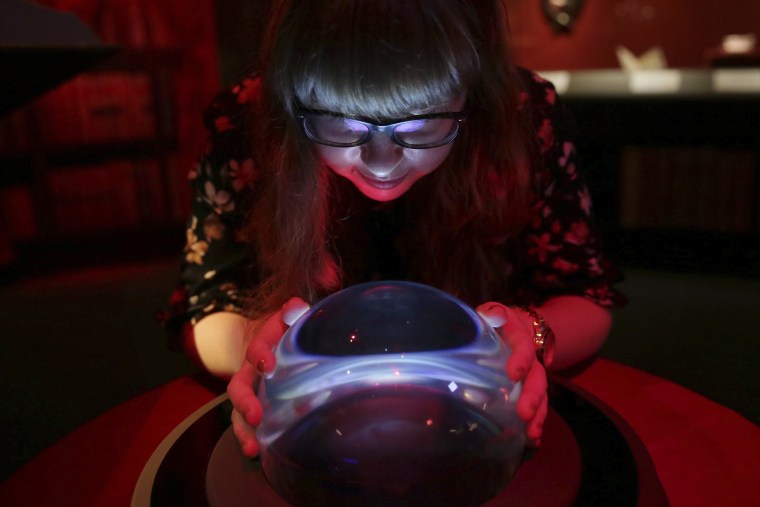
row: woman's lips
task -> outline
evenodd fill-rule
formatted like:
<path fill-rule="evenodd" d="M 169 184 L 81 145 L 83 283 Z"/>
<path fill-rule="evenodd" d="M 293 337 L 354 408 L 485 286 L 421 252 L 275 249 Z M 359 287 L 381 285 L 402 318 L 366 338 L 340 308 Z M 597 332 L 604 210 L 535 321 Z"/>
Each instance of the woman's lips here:
<path fill-rule="evenodd" d="M 389 180 L 379 180 L 366 175 L 360 171 L 359 174 L 366 183 L 376 189 L 383 190 L 391 189 L 397 186 L 405 179 L 406 175 L 396 178 Z"/>

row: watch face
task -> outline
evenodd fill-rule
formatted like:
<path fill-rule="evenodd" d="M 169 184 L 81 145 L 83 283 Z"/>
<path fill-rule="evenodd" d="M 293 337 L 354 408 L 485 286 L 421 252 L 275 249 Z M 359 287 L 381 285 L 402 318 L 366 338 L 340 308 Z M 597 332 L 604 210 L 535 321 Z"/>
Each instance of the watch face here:
<path fill-rule="evenodd" d="M 540 354 L 540 359 L 545 368 L 548 368 L 552 363 L 554 359 L 555 349 L 555 336 L 553 332 L 546 324 L 541 336 L 543 337 Z"/>
<path fill-rule="evenodd" d="M 555 347 L 555 335 L 541 314 L 531 307 L 522 307 L 522 310 L 531 318 L 534 334 L 534 342 L 538 359 L 541 364 L 546 368 L 550 366 L 554 359 Z"/>

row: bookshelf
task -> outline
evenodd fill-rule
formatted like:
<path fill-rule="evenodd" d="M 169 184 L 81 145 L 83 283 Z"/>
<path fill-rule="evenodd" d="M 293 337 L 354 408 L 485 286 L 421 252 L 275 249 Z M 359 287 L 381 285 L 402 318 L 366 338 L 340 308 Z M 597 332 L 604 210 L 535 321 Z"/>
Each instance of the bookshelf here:
<path fill-rule="evenodd" d="M 0 217 L 17 254 L 21 271 L 30 272 L 174 253 L 181 242 L 184 213 L 178 203 L 174 165 L 178 148 L 176 108 L 176 72 L 182 55 L 176 50 L 143 48 L 121 50 L 22 107 L 16 108 L 0 118 Z"/>
<path fill-rule="evenodd" d="M 760 272 L 760 67 L 674 69 L 636 72 L 605 70 L 541 73 L 557 84 L 559 93 L 576 116 L 579 160 L 586 172 L 608 249 L 618 264 L 658 269 L 698 271 L 757 277 Z"/>
<path fill-rule="evenodd" d="M 7 113 L 67 80 L 78 73 L 87 69 L 107 57 L 117 52 L 118 47 L 105 45 L 93 45 L 77 47 L 21 46 L 0 45 L 0 59 L 5 69 L 13 69 L 13 72 L 4 72 L 0 74 L 0 114 Z"/>

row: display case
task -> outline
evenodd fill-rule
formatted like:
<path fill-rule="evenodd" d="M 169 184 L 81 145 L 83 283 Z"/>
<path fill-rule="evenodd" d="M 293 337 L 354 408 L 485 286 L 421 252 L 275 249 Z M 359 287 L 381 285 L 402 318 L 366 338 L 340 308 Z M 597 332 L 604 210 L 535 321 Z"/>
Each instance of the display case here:
<path fill-rule="evenodd" d="M 580 162 L 586 171 L 609 252 L 622 264 L 644 267 L 760 275 L 760 212 L 758 206 L 758 167 L 760 163 L 760 67 L 737 68 L 670 69 L 630 72 L 615 70 L 599 70 L 541 73 L 556 84 L 560 95 L 575 115 L 578 133 L 577 146 Z"/>

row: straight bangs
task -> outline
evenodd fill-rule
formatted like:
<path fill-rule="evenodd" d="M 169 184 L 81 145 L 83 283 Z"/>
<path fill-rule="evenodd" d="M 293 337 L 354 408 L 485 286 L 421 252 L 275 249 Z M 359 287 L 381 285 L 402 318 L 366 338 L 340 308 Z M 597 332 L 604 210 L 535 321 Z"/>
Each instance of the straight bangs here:
<path fill-rule="evenodd" d="M 300 106 L 371 118 L 381 121 L 398 118 L 443 104 L 464 93 L 478 78 L 480 67 L 477 45 L 471 31 L 469 17 L 459 2 L 451 0 L 381 0 L 363 1 L 349 0 L 326 2 L 311 0 L 296 1 L 290 16 L 283 21 L 271 64 L 277 68 L 270 67 L 271 86 L 285 108 L 292 114 Z"/>

